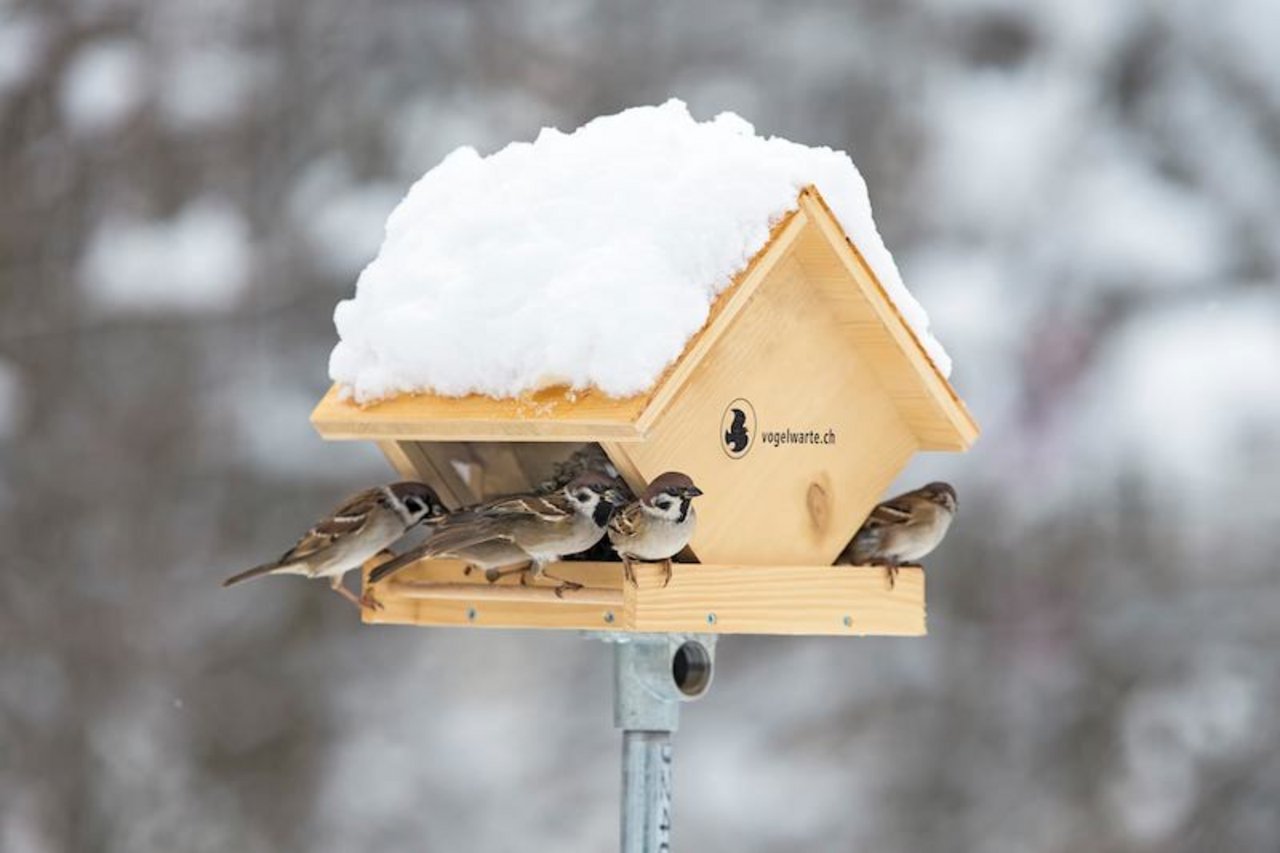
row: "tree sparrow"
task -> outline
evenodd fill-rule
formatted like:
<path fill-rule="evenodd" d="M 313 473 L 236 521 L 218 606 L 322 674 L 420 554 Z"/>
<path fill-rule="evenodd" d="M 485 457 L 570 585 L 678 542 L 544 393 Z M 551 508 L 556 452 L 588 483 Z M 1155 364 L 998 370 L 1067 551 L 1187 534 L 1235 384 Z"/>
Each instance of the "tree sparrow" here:
<path fill-rule="evenodd" d="M 328 578 L 333 589 L 359 607 L 363 604 L 378 606 L 372 599 L 361 600 L 342 585 L 344 574 L 387 548 L 419 523 L 440 518 L 447 511 L 430 487 L 419 482 L 405 481 L 366 490 L 353 496 L 326 518 L 315 525 L 288 551 L 277 560 L 234 575 L 223 582 L 224 587 L 258 576 L 270 574 L 297 574 L 312 578 Z"/>
<path fill-rule="evenodd" d="M 624 577 L 634 585 L 636 580 L 632 566 L 632 560 L 663 561 L 665 570 L 664 588 L 673 576 L 671 559 L 689 543 L 696 526 L 696 514 L 691 500 L 703 493 L 686 474 L 678 472 L 666 472 L 653 480 L 639 498 L 611 519 L 607 529 L 609 540 L 623 561 Z"/>
<path fill-rule="evenodd" d="M 853 565 L 881 565 L 886 566 L 891 589 L 895 584 L 897 572 L 901 565 L 918 561 L 936 548 L 945 536 L 957 510 L 957 497 L 954 488 L 946 482 L 932 482 L 916 490 L 905 493 L 877 505 L 837 559 L 836 564 Z"/>
<path fill-rule="evenodd" d="M 370 584 L 379 582 L 410 563 L 424 557 L 455 556 L 486 570 L 486 576 L 491 582 L 502 575 L 497 566 L 510 565 L 518 550 L 531 565 L 518 571 L 532 570 L 535 577 L 544 576 L 546 565 L 568 555 L 588 549 L 603 537 L 606 525 L 621 497 L 614 481 L 601 473 L 589 471 L 576 477 L 558 492 L 547 495 L 523 495 L 500 499 L 449 514 L 437 524 L 435 532 L 426 542 L 402 556 L 373 570 L 369 577 Z M 580 587 L 570 582 L 562 582 L 556 593 Z"/>

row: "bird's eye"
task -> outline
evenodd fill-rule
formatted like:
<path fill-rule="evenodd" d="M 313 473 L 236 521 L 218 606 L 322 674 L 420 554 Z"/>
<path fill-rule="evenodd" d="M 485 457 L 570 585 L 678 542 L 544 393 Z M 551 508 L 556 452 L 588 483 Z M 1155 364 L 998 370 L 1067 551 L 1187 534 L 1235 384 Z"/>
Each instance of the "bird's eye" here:
<path fill-rule="evenodd" d="M 406 509 L 412 514 L 416 514 L 420 513 L 424 510 L 424 506 L 419 499 L 412 497 L 406 497 L 403 502 Z"/>
<path fill-rule="evenodd" d="M 585 489 L 581 489 L 576 494 L 577 499 L 581 502 L 588 502 L 592 496 L 592 491 Z"/>

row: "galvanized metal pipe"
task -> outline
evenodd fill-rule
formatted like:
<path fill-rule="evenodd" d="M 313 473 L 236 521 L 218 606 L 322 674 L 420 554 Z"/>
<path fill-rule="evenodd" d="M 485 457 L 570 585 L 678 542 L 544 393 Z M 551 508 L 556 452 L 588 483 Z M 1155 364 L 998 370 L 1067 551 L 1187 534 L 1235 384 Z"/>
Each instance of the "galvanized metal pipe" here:
<path fill-rule="evenodd" d="M 672 749 L 670 732 L 646 731 L 623 731 L 622 780 L 621 853 L 655 853 L 670 850 L 672 790 Z"/>

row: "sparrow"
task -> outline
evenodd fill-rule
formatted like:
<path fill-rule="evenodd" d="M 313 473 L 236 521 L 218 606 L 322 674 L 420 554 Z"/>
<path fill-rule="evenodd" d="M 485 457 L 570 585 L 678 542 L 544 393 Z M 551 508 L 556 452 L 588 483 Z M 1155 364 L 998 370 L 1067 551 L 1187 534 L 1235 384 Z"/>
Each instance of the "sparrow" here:
<path fill-rule="evenodd" d="M 672 577 L 672 558 L 689 543 L 696 526 L 696 513 L 692 505 L 692 499 L 704 493 L 694 485 L 690 477 L 680 472 L 666 472 L 653 480 L 638 499 L 628 505 L 610 520 L 607 527 L 607 534 L 614 549 L 623 561 L 624 578 L 635 585 L 636 580 L 632 566 L 632 560 L 663 561 L 665 570 L 664 588 Z"/>
<path fill-rule="evenodd" d="M 452 556 L 468 561 L 469 565 L 486 570 L 486 578 L 492 582 L 508 572 L 500 571 L 498 567 L 514 565 L 521 551 L 524 556 L 519 562 L 530 564 L 516 570 L 561 581 L 556 595 L 581 586 L 546 574 L 545 566 L 561 558 L 590 548 L 604 536 L 605 527 L 622 497 L 614 480 L 599 472 L 588 471 L 577 476 L 560 490 L 547 495 L 531 494 L 503 498 L 449 514 L 438 522 L 433 533 L 425 542 L 397 558 L 374 569 L 369 576 L 370 583 L 377 583 L 420 558 Z"/>
<path fill-rule="evenodd" d="M 419 523 L 431 522 L 442 517 L 446 511 L 435 492 L 422 482 L 404 481 L 363 491 L 351 497 L 327 517 L 310 528 L 297 543 L 277 560 L 253 568 L 226 579 L 222 585 L 226 587 L 257 576 L 272 574 L 297 574 L 312 578 L 329 578 L 332 589 L 359 607 L 363 605 L 380 606 L 368 596 L 363 602 L 342 584 L 345 573 L 362 565 L 365 561 L 383 551 Z"/>
<path fill-rule="evenodd" d="M 886 567 L 890 587 L 895 586 L 898 569 L 901 565 L 914 563 L 930 553 L 941 543 L 957 511 L 957 497 L 954 488 L 946 482 L 933 482 L 878 504 L 836 560 L 837 565 L 881 565 Z"/>

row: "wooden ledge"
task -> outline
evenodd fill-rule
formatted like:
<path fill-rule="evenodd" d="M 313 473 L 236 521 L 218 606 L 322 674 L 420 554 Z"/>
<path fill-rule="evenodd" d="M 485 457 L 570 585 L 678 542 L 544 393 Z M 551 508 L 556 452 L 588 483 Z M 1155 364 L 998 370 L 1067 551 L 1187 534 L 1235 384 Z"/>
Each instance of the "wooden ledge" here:
<path fill-rule="evenodd" d="M 549 566 L 548 573 L 583 586 L 556 596 L 557 582 L 544 578 L 523 587 L 514 575 L 490 584 L 478 573 L 464 574 L 464 563 L 451 560 L 422 560 L 372 590 L 384 609 L 363 611 L 363 621 L 372 624 L 602 630 L 645 632 L 704 632 L 730 634 L 794 634 L 860 636 L 921 636 L 926 634 L 925 575 L 920 568 L 902 568 L 894 588 L 889 588 L 884 570 L 878 567 L 820 566 L 794 567 L 676 564 L 670 584 L 663 588 L 663 569 L 657 564 L 636 564 L 637 586 L 623 582 L 620 562 L 567 562 Z M 365 568 L 365 575 L 380 561 L 372 561 Z"/>

